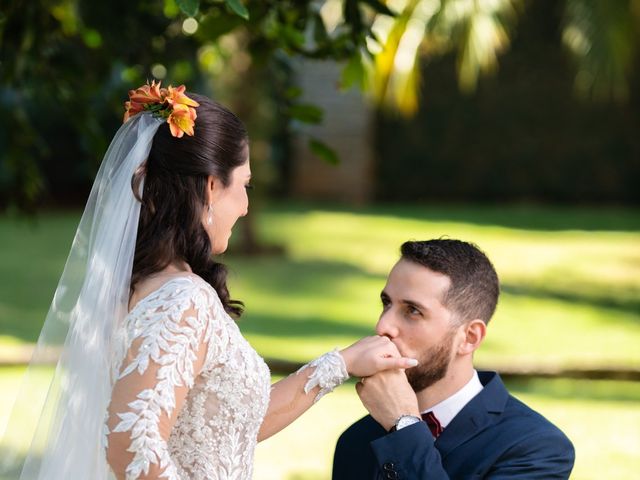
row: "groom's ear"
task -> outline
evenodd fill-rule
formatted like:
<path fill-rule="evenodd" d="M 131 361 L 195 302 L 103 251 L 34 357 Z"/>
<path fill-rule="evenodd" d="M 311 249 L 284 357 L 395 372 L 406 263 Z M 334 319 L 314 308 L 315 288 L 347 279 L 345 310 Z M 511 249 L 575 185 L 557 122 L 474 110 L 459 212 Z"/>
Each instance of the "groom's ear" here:
<path fill-rule="evenodd" d="M 474 319 L 464 324 L 460 327 L 462 336 L 461 341 L 458 345 L 457 352 L 460 355 L 466 355 L 471 354 L 480 346 L 486 334 L 486 323 L 479 319 Z"/>

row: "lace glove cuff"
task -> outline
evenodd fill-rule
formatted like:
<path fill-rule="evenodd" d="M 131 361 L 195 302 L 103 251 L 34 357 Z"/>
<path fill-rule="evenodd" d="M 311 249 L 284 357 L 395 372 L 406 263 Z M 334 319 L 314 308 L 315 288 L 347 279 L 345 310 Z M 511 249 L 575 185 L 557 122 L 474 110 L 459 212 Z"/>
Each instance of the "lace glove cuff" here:
<path fill-rule="evenodd" d="M 345 382 L 349 377 L 345 363 L 343 358 L 336 348 L 300 368 L 296 373 L 296 375 L 307 368 L 316 367 L 315 371 L 310 375 L 303 389 L 307 395 L 315 386 L 320 386 L 320 390 L 314 400 L 315 403 L 326 394 L 334 390 L 334 388 Z"/>

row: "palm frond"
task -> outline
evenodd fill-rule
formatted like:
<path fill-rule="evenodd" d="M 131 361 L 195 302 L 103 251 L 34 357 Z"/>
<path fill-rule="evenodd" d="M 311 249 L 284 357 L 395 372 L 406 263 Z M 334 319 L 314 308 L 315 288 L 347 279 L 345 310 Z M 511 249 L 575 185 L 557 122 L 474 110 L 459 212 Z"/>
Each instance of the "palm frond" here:
<path fill-rule="evenodd" d="M 496 71 L 498 64 L 498 55 L 507 49 L 510 43 L 510 32 L 513 24 L 521 7 L 521 2 L 517 0 L 443 0 L 441 9 L 433 19 L 431 27 L 432 34 L 448 41 L 450 48 L 458 50 L 457 60 L 458 78 L 460 90 L 470 92 L 475 90 L 480 74 L 486 74 Z"/>
<path fill-rule="evenodd" d="M 409 0 L 395 17 L 379 16 L 373 26 L 373 30 L 380 43 L 380 49 L 374 56 L 371 78 L 371 92 L 376 102 L 383 106 L 400 112 L 406 115 L 410 115 L 417 112 L 420 80 L 419 64 L 420 46 L 425 36 L 428 21 L 435 13 L 440 2 L 436 0 Z"/>
<path fill-rule="evenodd" d="M 372 95 L 377 103 L 407 115 L 414 114 L 418 107 L 420 85 L 422 81 L 419 66 L 419 58 L 440 55 L 452 50 L 458 50 L 458 79 L 461 90 L 469 92 L 475 89 L 479 75 L 496 70 L 498 54 L 508 47 L 510 28 L 521 2 L 520 0 L 410 0 L 393 2 L 400 12 L 394 17 L 378 16 L 372 28 L 380 42 L 380 50 L 375 52 L 370 82 Z"/>
<path fill-rule="evenodd" d="M 567 0 L 564 16 L 563 42 L 575 58 L 578 70 L 575 79 L 575 86 L 578 93 L 596 100 L 626 100 L 629 94 L 629 78 L 638 43 L 638 11 L 632 8 L 635 2 L 627 0 Z"/>

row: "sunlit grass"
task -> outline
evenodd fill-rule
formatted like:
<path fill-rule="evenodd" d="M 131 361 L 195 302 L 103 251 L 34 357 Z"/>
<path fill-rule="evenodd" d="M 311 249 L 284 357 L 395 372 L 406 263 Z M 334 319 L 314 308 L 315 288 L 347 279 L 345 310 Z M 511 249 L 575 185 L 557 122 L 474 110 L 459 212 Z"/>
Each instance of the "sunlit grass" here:
<path fill-rule="evenodd" d="M 267 208 L 257 220 L 262 239 L 285 246 L 286 256 L 246 257 L 230 254 L 225 259 L 231 270 L 229 281 L 232 295 L 245 301 L 248 309 L 239 326 L 263 356 L 305 361 L 336 346 L 343 346 L 372 331 L 379 312 L 379 295 L 387 273 L 397 258 L 399 245 L 405 240 L 448 236 L 474 241 L 493 259 L 505 287 L 496 316 L 489 327 L 489 335 L 477 357 L 478 364 L 489 367 L 512 366 L 640 366 L 640 230 L 640 215 L 634 210 L 557 209 L 522 207 L 447 207 L 381 206 L 364 210 L 322 207 L 315 205 L 278 205 Z M 511 382 L 514 393 L 557 423 L 574 441 L 578 454 L 573 479 L 634 478 L 640 458 L 640 387 L 634 383 L 563 380 L 539 380 L 524 384 Z M 80 215 L 76 213 L 45 214 L 36 223 L 0 218 L 0 355 L 4 358 L 35 341 L 60 274 Z M 259 446 L 255 480 L 315 480 L 328 478 L 335 441 L 340 432 L 364 412 L 350 385 L 337 390 L 286 431 Z M 0 432 L 20 381 L 21 368 L 0 369 Z M 604 410 L 608 421 L 599 421 Z"/>
<path fill-rule="evenodd" d="M 577 454 L 576 465 L 572 476 L 574 480 L 630 479 L 636 476 L 640 447 L 640 384 L 632 382 L 534 379 L 529 381 L 512 381 L 507 383 L 512 393 L 558 425 L 573 441 Z M 258 445 L 254 479 L 259 480 L 328 480 L 330 475 L 335 442 L 342 431 L 366 413 L 355 393 L 352 381 L 326 397 L 296 422 L 282 432 Z M 3 429 L 8 411 L 13 401 L 11 392 L 15 392 L 21 381 L 22 368 L 1 368 L 0 376 L 0 433 Z M 25 439 L 15 438 L 13 444 L 21 444 Z M 607 413 L 606 420 L 602 421 L 603 412 Z"/>
<path fill-rule="evenodd" d="M 319 207 L 315 205 L 277 205 L 266 209 L 257 218 L 262 240 L 285 246 L 286 256 L 244 257 L 230 254 L 224 259 L 231 267 L 230 286 L 233 295 L 245 301 L 248 310 L 240 325 L 246 335 L 264 356 L 305 360 L 337 345 L 344 345 L 372 332 L 379 312 L 379 295 L 387 273 L 397 258 L 399 245 L 405 240 L 446 236 L 474 241 L 490 255 L 500 275 L 504 291 L 486 342 L 477 359 L 483 365 L 494 366 L 521 364 L 547 366 L 622 365 L 640 367 L 640 268 L 640 217 L 635 210 L 558 209 L 529 207 L 462 207 L 377 206 L 364 210 Z M 61 270 L 78 220 L 78 213 L 46 214 L 35 222 L 0 219 L 0 263 L 3 273 L 0 285 L 0 346 L 3 351 L 35 340 Z"/>
<path fill-rule="evenodd" d="M 227 258 L 234 271 L 231 281 L 233 293 L 247 302 L 248 312 L 241 328 L 266 356 L 277 356 L 282 346 L 271 342 L 268 333 L 275 321 L 296 341 L 286 355 L 302 361 L 305 353 L 319 353 L 343 338 L 349 342 L 359 335 L 371 333 L 379 312 L 379 292 L 384 285 L 387 272 L 397 259 L 399 245 L 406 240 L 447 236 L 476 242 L 492 258 L 501 277 L 504 291 L 486 343 L 478 356 L 479 363 L 494 366 L 519 364 L 544 366 L 629 365 L 640 366 L 640 350 L 635 347 L 640 338 L 640 219 L 630 211 L 588 211 L 576 209 L 508 208 L 456 208 L 380 207 L 375 210 L 301 209 L 279 207 L 261 217 L 261 232 L 268 241 L 285 245 L 289 259 L 263 259 Z"/>
<path fill-rule="evenodd" d="M 527 384 L 510 383 L 512 393 L 542 413 L 561 428 L 573 442 L 576 449 L 576 464 L 571 478 L 576 480 L 617 479 L 631 479 L 637 477 L 637 469 L 640 462 L 640 384 L 627 382 L 572 380 L 545 380 L 533 380 Z"/>
<path fill-rule="evenodd" d="M 591 294 L 596 293 L 638 297 L 640 286 L 637 273 L 640 268 L 640 220 L 632 221 L 632 212 L 601 211 L 593 210 L 591 217 L 584 218 L 584 210 L 565 210 L 566 228 L 553 219 L 557 215 L 552 208 L 547 210 L 509 208 L 495 209 L 473 209 L 462 207 L 454 209 L 387 207 L 370 212 L 325 210 L 297 211 L 285 210 L 275 216 L 263 216 L 262 223 L 266 237 L 286 244 L 293 259 L 322 259 L 332 262 L 342 262 L 356 266 L 366 272 L 385 275 L 397 256 L 399 245 L 406 240 L 446 236 L 465 239 L 478 244 L 492 259 L 505 283 L 512 284 L 533 281 L 536 288 L 547 285 L 562 286 L 564 290 L 575 291 L 576 281 Z M 441 219 L 448 212 L 455 221 Z M 545 224 L 544 212 L 551 218 Z M 612 287 L 623 287 L 618 292 Z"/>
<path fill-rule="evenodd" d="M 32 368 L 27 382 L 25 382 L 25 367 L 6 367 L 0 368 L 0 439 L 3 439 L 1 448 L 9 448 L 21 454 L 31 442 L 32 434 L 35 430 L 39 420 L 45 398 L 50 386 L 54 371 L 52 366 Z M 21 392 L 18 408 L 12 410 L 19 392 Z M 12 421 L 8 425 L 8 414 L 13 411 Z"/>
<path fill-rule="evenodd" d="M 577 454 L 576 464 L 571 478 L 575 480 L 628 479 L 636 478 L 640 447 L 640 385 L 630 382 L 584 381 L 550 380 L 546 379 L 522 383 L 507 382 L 513 394 L 546 416 L 562 429 L 573 441 Z M 258 446 L 255 479 L 260 480 L 329 479 L 335 443 L 340 433 L 352 423 L 366 413 L 355 394 L 352 384 L 347 384 L 325 398 L 316 406 L 287 429 Z M 598 421 L 602 416 L 602 412 L 606 412 L 607 421 Z"/>

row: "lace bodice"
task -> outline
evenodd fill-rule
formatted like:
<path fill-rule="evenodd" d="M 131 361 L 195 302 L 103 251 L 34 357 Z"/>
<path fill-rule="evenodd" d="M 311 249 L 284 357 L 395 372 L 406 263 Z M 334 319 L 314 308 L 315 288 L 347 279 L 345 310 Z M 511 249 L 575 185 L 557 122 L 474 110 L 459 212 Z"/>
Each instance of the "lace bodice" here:
<path fill-rule="evenodd" d="M 236 324 L 226 313 L 214 289 L 196 275 L 173 278 L 139 302 L 126 318 L 126 338 L 122 339 L 126 355 L 115 364 L 118 374 L 105 426 L 105 442 L 126 441 L 132 456 L 123 468 L 127 479 L 135 479 L 143 474 L 156 475 L 173 480 L 251 479 L 254 453 L 258 431 L 267 410 L 270 391 L 270 374 L 267 365 L 242 336 Z"/>

